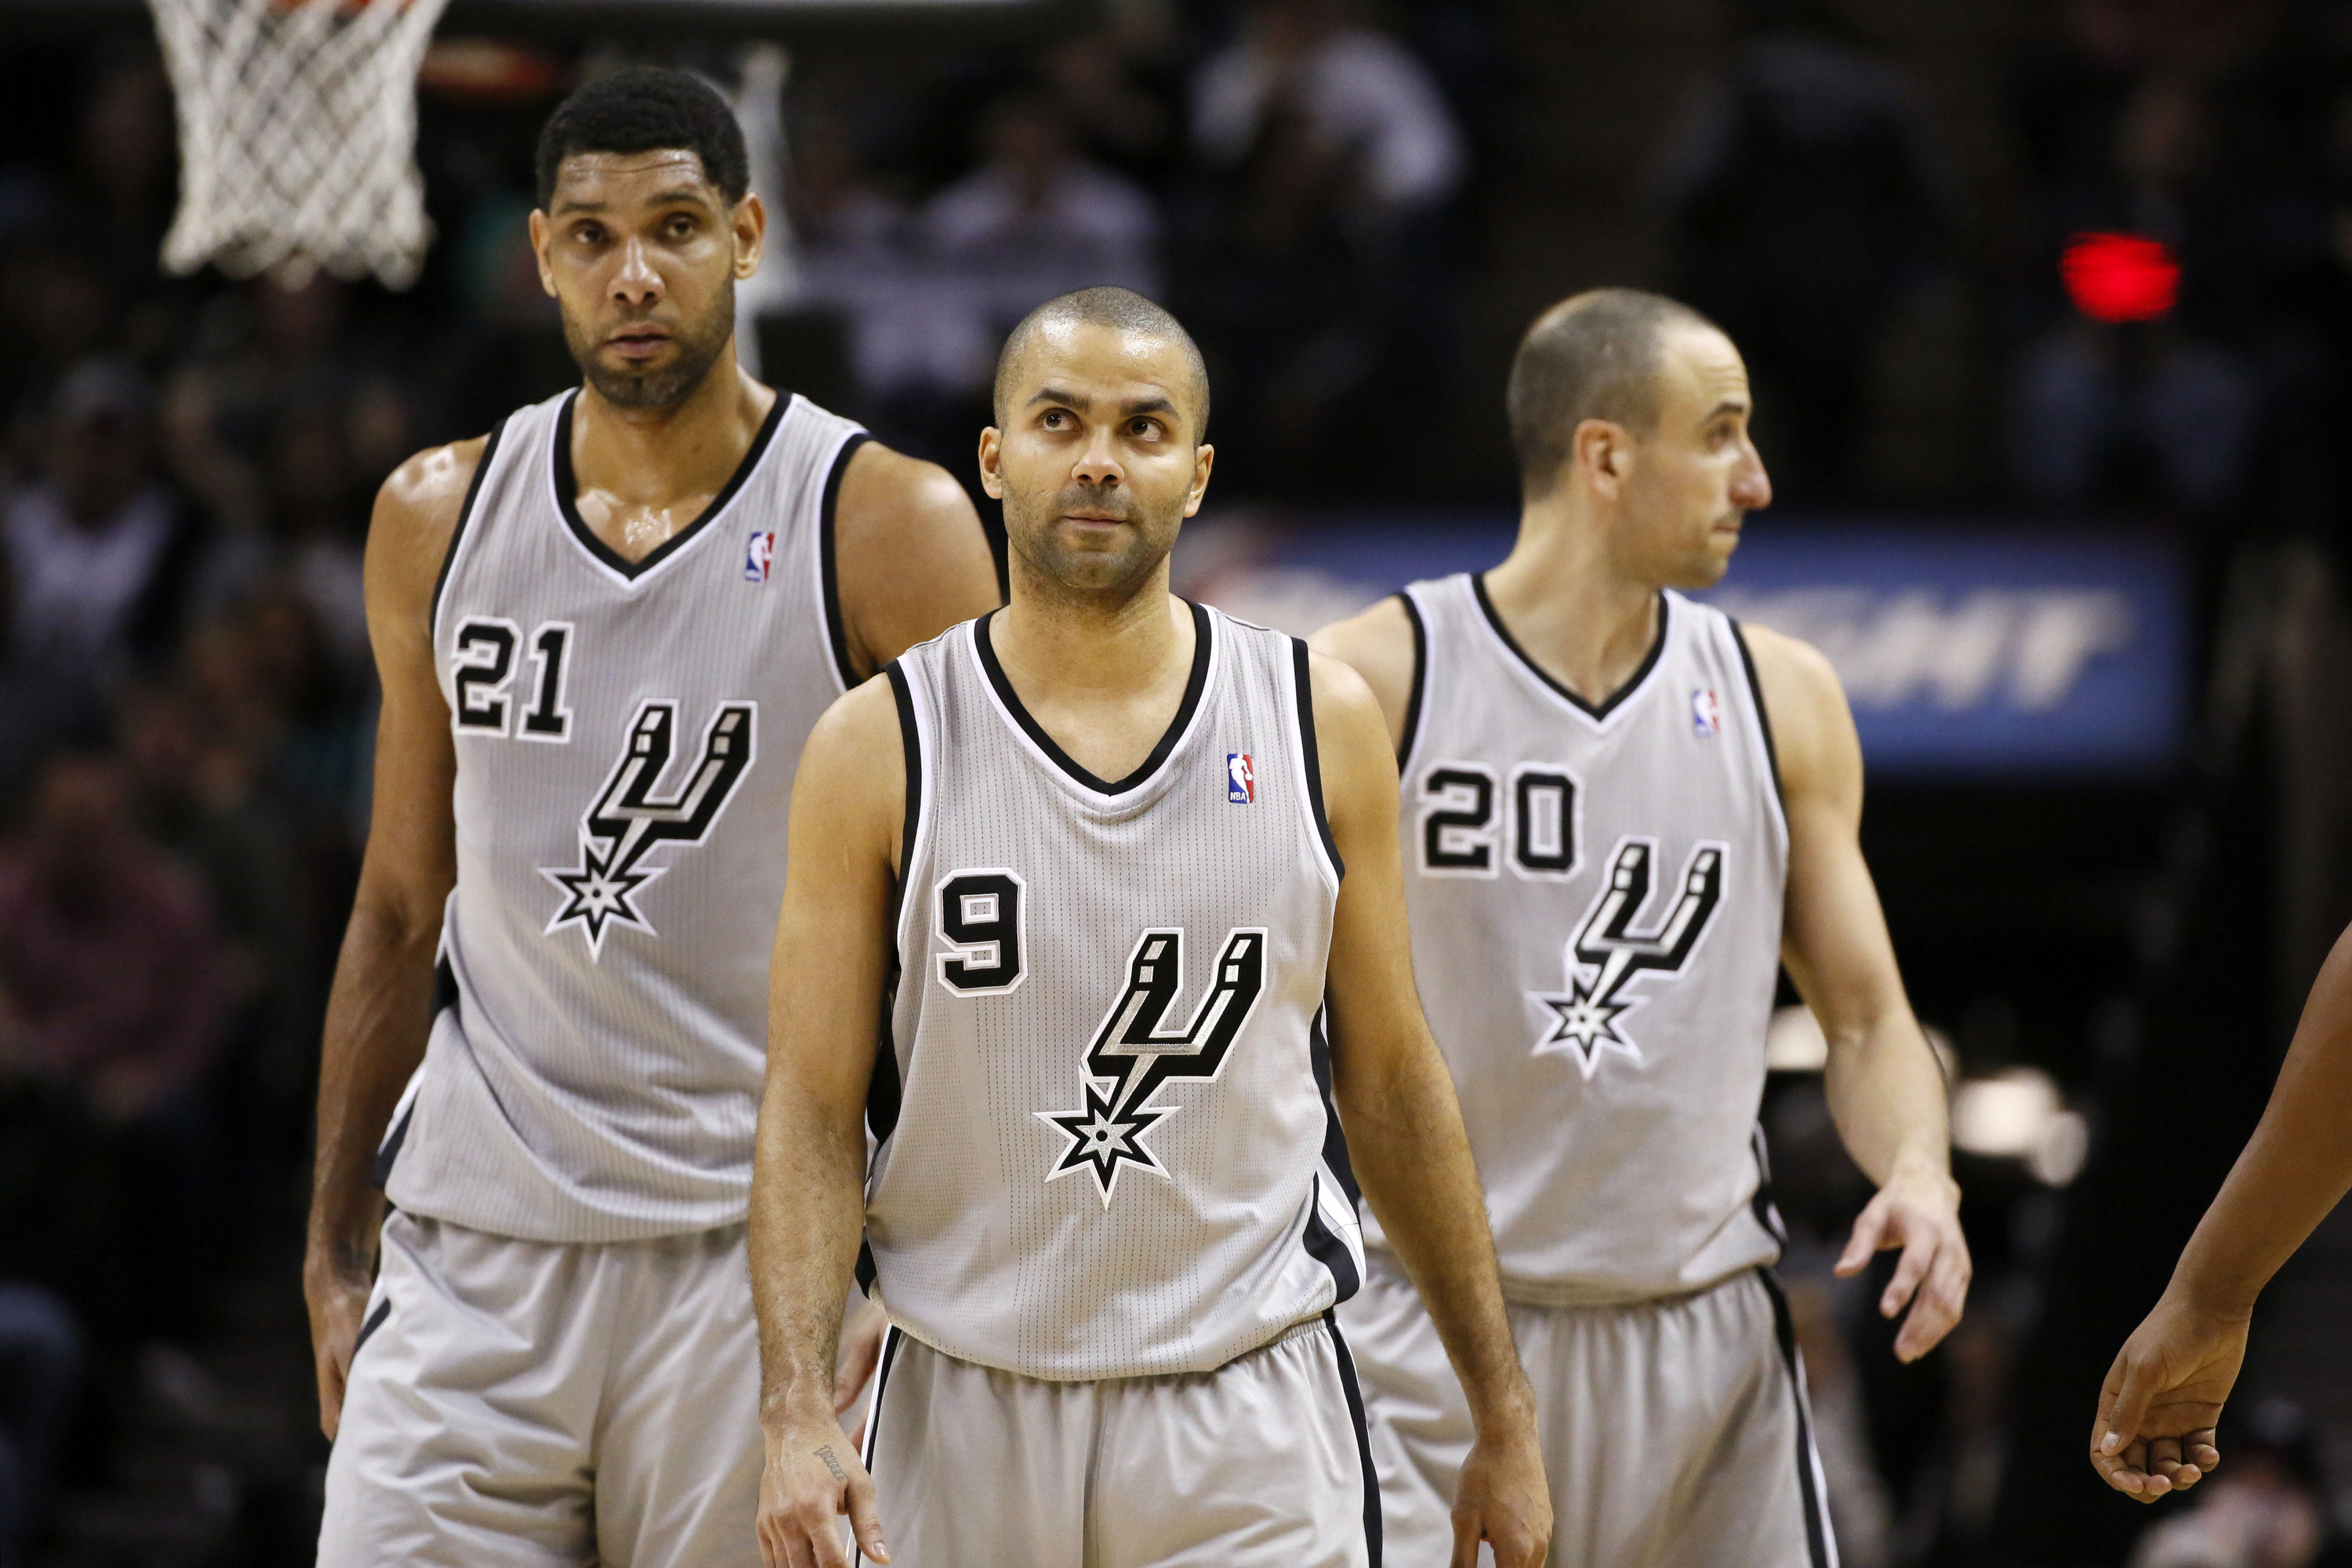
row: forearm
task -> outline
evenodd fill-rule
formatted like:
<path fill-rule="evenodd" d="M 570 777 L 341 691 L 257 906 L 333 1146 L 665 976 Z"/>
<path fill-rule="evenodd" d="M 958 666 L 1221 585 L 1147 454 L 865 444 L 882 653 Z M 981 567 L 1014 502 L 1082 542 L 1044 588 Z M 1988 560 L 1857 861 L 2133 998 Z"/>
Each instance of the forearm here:
<path fill-rule="evenodd" d="M 399 1096 L 423 1057 L 427 1037 L 437 927 L 363 904 L 354 910 L 339 961 L 327 1010 L 318 1106 L 318 1133 L 309 1237 L 314 1262 L 350 1270 L 365 1270 L 382 1199 L 373 1184 L 373 1159 Z"/>
<path fill-rule="evenodd" d="M 1401 1051 L 1399 1067 L 1359 1086 L 1341 1079 L 1338 1098 L 1353 1164 L 1364 1197 L 1421 1294 L 1480 1426 L 1528 1398 L 1503 1307 L 1497 1264 L 1479 1182 L 1450 1079 L 1433 1046 L 1423 1042 L 1418 1049 Z"/>
<path fill-rule="evenodd" d="M 2340 939 L 2317 980 L 2263 1118 L 2193 1236 L 2175 1271 L 2174 1287 L 2210 1310 L 2243 1314 L 2279 1268 L 2352 1186 L 2352 932 Z"/>
<path fill-rule="evenodd" d="M 828 1114 L 781 1070 L 774 1068 L 761 1116 L 749 1239 L 753 1291 L 761 1343 L 761 1418 L 770 1426 L 806 1416 L 831 1420 L 843 1310 L 852 1284 L 862 1230 L 864 1138 L 855 1118 Z"/>
<path fill-rule="evenodd" d="M 1865 1024 L 1832 1033 L 1824 1086 L 1833 1121 L 1850 1154 L 1874 1183 L 1882 1186 L 1901 1175 L 1947 1183 L 1950 1181 L 1946 1087 L 1941 1068 L 1908 1005 L 1892 1005 Z"/>

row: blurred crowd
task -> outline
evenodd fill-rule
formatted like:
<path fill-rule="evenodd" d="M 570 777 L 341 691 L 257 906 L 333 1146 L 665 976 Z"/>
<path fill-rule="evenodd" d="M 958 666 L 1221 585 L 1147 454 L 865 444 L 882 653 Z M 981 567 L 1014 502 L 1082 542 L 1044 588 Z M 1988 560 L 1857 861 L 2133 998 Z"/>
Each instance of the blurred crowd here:
<path fill-rule="evenodd" d="M 0 270 L 19 331 L 0 365 L 0 1568 L 19 1562 L 60 1468 L 84 1482 L 105 1470 L 110 1422 L 205 1335 L 209 1286 L 299 1235 L 320 1013 L 364 831 L 374 703 L 360 572 L 371 495 L 409 450 L 472 433 L 573 377 L 524 239 L 537 123 L 600 47 L 499 45 L 488 73 L 427 67 L 419 153 L 440 238 L 420 288 L 161 276 L 155 259 L 177 195 L 172 98 L 150 40 L 0 37 Z M 1962 295 L 1982 324 L 1956 366 L 1982 452 L 1938 500 L 2159 514 L 2205 539 L 2272 523 L 2332 538 L 2342 527 L 2326 386 L 2352 344 L 2352 6 L 2301 0 L 2059 0 L 2011 59 L 2000 199 L 1959 167 L 1928 92 L 1839 6 L 1812 0 L 1738 0 L 1725 50 L 1692 63 L 1696 92 L 1654 153 L 1646 217 L 1664 238 L 1658 277 L 1510 279 L 1528 306 L 1601 281 L 1664 285 L 1722 321 L 1750 357 L 1768 458 L 1785 501 L 1813 509 L 1878 501 L 1865 451 L 1905 323 Z M 1500 0 L 1428 0 L 1377 14 L 1342 0 L 1118 1 L 1098 29 L 1016 49 L 814 47 L 796 56 L 780 102 L 744 104 L 786 245 L 745 313 L 763 370 L 964 475 L 1001 332 L 1041 299 L 1083 283 L 1122 282 L 1169 301 L 1201 338 L 1217 391 L 1220 496 L 1320 504 L 1510 495 L 1507 473 L 1466 473 L 1451 434 L 1498 408 L 1500 374 L 1473 331 L 1514 202 L 1542 199 L 1512 150 L 1522 110 L 1546 89 L 1515 70 Z M 1982 1276 L 1969 1324 L 1928 1366 L 1895 1370 L 1867 1286 L 1826 1270 L 1862 1194 L 1812 1081 L 1779 1082 L 1767 1115 L 1797 1245 L 1789 1266 L 1850 1563 L 1995 1563 L 2017 1348 L 2032 1334 L 2061 1199 L 2012 1171 L 1965 1171 Z M 2139 1568 L 2293 1568 L 2341 1560 L 2314 1440 L 2292 1407 L 2265 1406 L 2233 1471 L 2140 1545 Z M 2064 285 L 2067 247 L 2098 231 L 2157 240 L 2179 273 L 2169 302 L 2104 320 Z M 734 87 L 732 55 L 692 57 Z"/>

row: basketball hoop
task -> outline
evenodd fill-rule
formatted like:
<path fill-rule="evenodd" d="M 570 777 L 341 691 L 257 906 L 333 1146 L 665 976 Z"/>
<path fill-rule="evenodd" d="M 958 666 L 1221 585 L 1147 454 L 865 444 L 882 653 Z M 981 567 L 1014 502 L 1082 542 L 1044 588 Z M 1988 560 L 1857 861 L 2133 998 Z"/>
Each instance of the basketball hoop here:
<path fill-rule="evenodd" d="M 181 205 L 162 255 L 168 269 L 185 275 L 211 261 L 236 278 L 270 270 L 292 287 L 320 268 L 348 279 L 372 273 L 390 289 L 414 283 L 432 233 L 413 155 L 417 68 L 446 0 L 150 0 L 174 89 L 183 160 Z"/>

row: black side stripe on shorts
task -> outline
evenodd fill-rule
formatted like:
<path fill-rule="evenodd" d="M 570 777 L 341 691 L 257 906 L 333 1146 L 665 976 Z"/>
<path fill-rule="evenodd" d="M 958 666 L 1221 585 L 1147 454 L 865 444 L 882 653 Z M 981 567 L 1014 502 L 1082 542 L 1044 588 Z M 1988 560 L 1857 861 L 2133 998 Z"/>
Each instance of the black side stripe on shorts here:
<path fill-rule="evenodd" d="M 1796 1404 L 1798 1428 L 1795 1458 L 1803 1509 L 1809 1557 L 1813 1568 L 1836 1568 L 1833 1540 L 1811 1427 L 1811 1417 L 1790 1310 L 1785 1295 L 1769 1267 L 1757 1269 L 1772 1304 L 1778 1342 Z"/>
<path fill-rule="evenodd" d="M 1339 1373 L 1355 1431 L 1363 1481 L 1363 1521 L 1369 1568 L 1382 1568 L 1382 1519 L 1380 1489 L 1370 1442 L 1368 1422 L 1355 1365 L 1333 1311 L 1326 1310 L 1324 1320 L 1335 1350 Z"/>
<path fill-rule="evenodd" d="M 388 1297 L 379 1302 L 364 1321 L 355 1340 L 352 1353 L 355 1358 L 357 1352 L 387 1320 L 393 1308 Z"/>
<path fill-rule="evenodd" d="M 886 1328 L 866 1414 L 865 1441 L 861 1460 L 870 1474 L 874 1464 L 882 1405 L 889 1373 L 905 1335 L 894 1323 Z"/>

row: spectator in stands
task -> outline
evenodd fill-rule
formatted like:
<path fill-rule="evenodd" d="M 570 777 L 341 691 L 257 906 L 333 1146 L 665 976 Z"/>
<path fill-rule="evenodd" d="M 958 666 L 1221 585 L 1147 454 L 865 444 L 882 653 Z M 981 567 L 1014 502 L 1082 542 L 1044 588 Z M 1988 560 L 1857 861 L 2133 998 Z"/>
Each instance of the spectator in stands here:
<path fill-rule="evenodd" d="M 1265 140 L 1271 120 L 1288 111 L 1299 115 L 1304 134 L 1327 154 L 1345 159 L 1350 166 L 1349 206 L 1364 219 L 1389 219 L 1437 207 L 1451 196 L 1464 175 L 1464 141 L 1427 68 L 1395 40 L 1351 22 L 1345 0 L 1258 0 L 1241 38 L 1208 61 L 1193 85 L 1192 139 L 1196 153 L 1213 169 L 1238 169 Z"/>
<path fill-rule="evenodd" d="M 42 768 L 26 825 L 0 847 L 0 982 L 14 1015 L 5 1021 L 17 1067 L 64 1080 L 110 1121 L 125 1125 L 163 1113 L 193 1092 L 218 1048 L 226 989 L 212 912 L 194 879 L 136 826 L 123 765 L 105 752 L 69 748 L 54 754 Z"/>
<path fill-rule="evenodd" d="M 1429 450 L 1427 421 L 1434 390 L 1447 384 L 1451 199 L 1463 175 L 1464 141 L 1426 66 L 1394 40 L 1350 23 L 1342 0 L 1260 0 L 1241 39 L 1206 63 L 1193 87 L 1192 141 L 1202 180 L 1189 205 L 1177 300 L 1210 360 L 1229 416 L 1254 432 L 1254 440 L 1223 452 L 1229 481 L 1245 489 L 1323 497 L 1354 488 L 1377 470 L 1389 494 L 1414 483 L 1414 462 Z"/>
<path fill-rule="evenodd" d="M 1776 490 L 1797 502 L 1848 498 L 1860 485 L 1868 390 L 1877 350 L 1897 311 L 1930 282 L 1946 259 L 1956 218 L 1952 185 L 1925 115 L 1904 79 L 1863 48 L 1839 16 L 1818 0 L 1742 0 L 1743 42 L 1726 73 L 1704 88 L 1661 166 L 1661 195 L 1670 217 L 1675 291 L 1717 320 L 1739 343 L 1757 387 L 1759 439 L 1771 458 Z"/>
<path fill-rule="evenodd" d="M 923 238 L 943 263 L 988 279 L 989 334 L 993 339 L 1045 298 L 1093 284 L 1116 284 L 1152 297 L 1161 291 L 1157 252 L 1160 223 L 1150 197 L 1130 181 L 1076 156 L 1057 102 L 1043 91 L 1024 89 L 998 100 L 985 115 L 985 158 L 980 168 L 935 195 L 920 216 Z"/>
<path fill-rule="evenodd" d="M 200 539 L 194 523 L 153 472 L 152 401 L 143 381 L 118 362 L 88 361 L 60 388 L 47 443 L 46 474 L 8 500 L 0 530 L 8 588 L 4 733 L 0 731 L 0 770 L 12 774 L 42 739 L 62 726 L 84 722 L 101 709 L 107 691 L 134 663 L 158 656 L 176 632 Z"/>
<path fill-rule="evenodd" d="M 47 1511 L 55 1448 L 73 1404 L 81 1373 L 82 1336 L 64 1300 L 40 1286 L 0 1279 L 0 1568 L 29 1568 L 31 1546 Z"/>
<path fill-rule="evenodd" d="M 2155 504 L 2194 518 L 2222 518 L 2244 500 L 2264 397 L 2265 361 L 2299 281 L 2319 260 L 2316 226 L 2302 219 L 2289 161 L 2278 156 L 2260 89 L 2231 73 L 2259 47 L 2275 8 L 2191 0 L 2157 11 L 2107 0 L 2084 0 L 2068 9 L 2067 47 L 2028 67 L 2016 107 L 2027 159 L 2021 308 L 2031 325 L 2015 369 L 2010 450 L 2020 486 L 2036 501 L 2070 507 Z M 2072 307 L 2059 288 L 2061 251 L 2080 234 L 2117 231 L 2163 242 L 2179 265 L 2178 304 L 2131 321 L 2101 321 Z"/>

